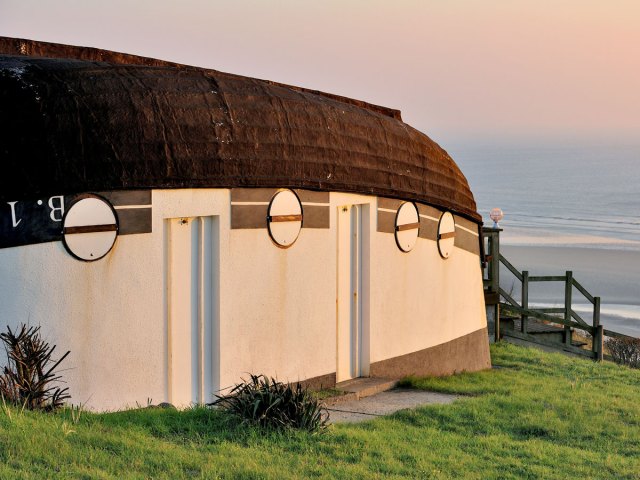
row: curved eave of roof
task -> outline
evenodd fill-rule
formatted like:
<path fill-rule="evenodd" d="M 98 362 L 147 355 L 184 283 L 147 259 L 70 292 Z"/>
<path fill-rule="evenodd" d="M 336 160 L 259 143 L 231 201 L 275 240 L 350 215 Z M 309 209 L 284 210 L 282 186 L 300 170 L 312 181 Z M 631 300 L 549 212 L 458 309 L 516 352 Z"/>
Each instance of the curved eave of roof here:
<path fill-rule="evenodd" d="M 450 156 L 428 137 L 402 122 L 398 111 L 342 97 L 266 81 L 113 52 L 0 37 L 0 168 L 0 199 L 15 200 L 49 194 L 144 188 L 196 188 L 283 187 L 368 194 L 421 202 L 452 211 L 477 222 L 482 222 L 466 179 Z"/>

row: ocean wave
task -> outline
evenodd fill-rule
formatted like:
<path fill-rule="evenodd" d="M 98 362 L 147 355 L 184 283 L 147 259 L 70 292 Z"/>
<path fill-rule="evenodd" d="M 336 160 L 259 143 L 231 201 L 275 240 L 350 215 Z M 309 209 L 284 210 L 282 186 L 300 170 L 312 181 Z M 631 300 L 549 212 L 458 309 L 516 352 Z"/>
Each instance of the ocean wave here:
<path fill-rule="evenodd" d="M 640 227 L 640 218 L 637 220 L 611 219 L 611 217 L 606 218 L 590 218 L 566 216 L 550 215 L 540 215 L 524 213 L 518 213 L 512 213 L 515 222 L 517 218 L 522 217 L 532 219 L 540 220 L 539 223 L 547 223 L 551 220 L 567 221 L 572 222 L 585 223 L 599 225 L 627 225 L 636 227 Z"/>
<path fill-rule="evenodd" d="M 501 239 L 501 244 L 507 246 L 538 246 L 561 247 L 592 248 L 596 248 L 606 250 L 621 250 L 640 251 L 640 240 L 633 240 L 614 237 L 608 237 L 596 235 L 574 234 L 544 230 L 539 230 L 531 231 L 524 229 L 517 229 L 506 229 L 502 232 Z"/>

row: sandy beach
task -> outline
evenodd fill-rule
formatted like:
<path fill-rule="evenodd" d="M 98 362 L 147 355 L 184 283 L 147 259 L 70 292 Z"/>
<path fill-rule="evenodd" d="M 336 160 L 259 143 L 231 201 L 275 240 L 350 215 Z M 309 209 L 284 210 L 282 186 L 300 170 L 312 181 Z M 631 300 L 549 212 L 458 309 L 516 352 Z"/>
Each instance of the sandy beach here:
<path fill-rule="evenodd" d="M 635 336 L 640 337 L 640 251 L 588 248 L 545 246 L 521 246 L 501 245 L 502 254 L 519 270 L 528 270 L 531 275 L 561 275 L 568 270 L 573 271 L 574 278 L 584 286 L 592 295 L 601 297 L 602 307 L 601 311 L 602 321 L 606 328 Z M 564 284 L 555 283 L 535 284 L 530 291 L 530 302 L 561 306 L 564 293 Z M 574 290 L 574 309 L 587 320 L 591 318 L 589 312 L 590 306 L 584 298 Z M 512 284 L 514 293 L 519 291 L 520 283 L 505 273 L 501 273 L 501 284 L 508 290 Z"/>

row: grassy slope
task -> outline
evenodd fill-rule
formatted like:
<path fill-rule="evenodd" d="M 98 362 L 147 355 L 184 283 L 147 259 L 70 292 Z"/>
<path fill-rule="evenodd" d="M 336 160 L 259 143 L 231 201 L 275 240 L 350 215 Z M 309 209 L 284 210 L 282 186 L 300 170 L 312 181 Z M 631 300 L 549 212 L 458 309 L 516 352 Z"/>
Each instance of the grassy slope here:
<path fill-rule="evenodd" d="M 503 368 L 445 378 L 411 379 L 406 382 L 418 388 L 471 395 L 450 405 L 430 406 L 361 424 L 334 426 L 322 437 L 300 433 L 263 435 L 255 430 L 240 428 L 220 414 L 199 408 L 183 412 L 151 409 L 105 414 L 85 414 L 74 424 L 69 411 L 50 416 L 4 409 L 0 414 L 0 478 L 296 478 L 311 477 L 342 478 L 409 477 L 430 478 L 640 478 L 640 372 L 606 363 L 602 364 L 508 345 L 492 346 L 493 363 Z"/>

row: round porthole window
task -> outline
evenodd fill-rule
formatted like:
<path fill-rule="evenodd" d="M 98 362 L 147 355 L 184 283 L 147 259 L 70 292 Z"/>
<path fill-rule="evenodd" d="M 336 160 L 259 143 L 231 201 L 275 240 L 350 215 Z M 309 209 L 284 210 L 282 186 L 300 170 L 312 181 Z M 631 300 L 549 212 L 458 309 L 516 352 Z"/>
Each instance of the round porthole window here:
<path fill-rule="evenodd" d="M 439 221 L 438 228 L 437 243 L 439 252 L 442 258 L 448 259 L 453 250 L 455 238 L 455 221 L 453 215 L 449 212 L 444 212 L 441 216 Z"/>
<path fill-rule="evenodd" d="M 279 247 L 286 248 L 292 245 L 298 237 L 302 226 L 302 207 L 300 201 L 294 192 L 290 190 L 283 190 L 276 193 L 271 200 L 268 210 L 267 222 L 269 234 L 271 238 Z"/>
<path fill-rule="evenodd" d="M 395 229 L 395 237 L 397 245 L 403 252 L 408 252 L 412 250 L 416 244 L 419 232 L 419 217 L 416 205 L 410 202 L 406 202 L 401 205 L 396 214 Z"/>
<path fill-rule="evenodd" d="M 67 251 L 77 259 L 85 261 L 93 261 L 101 259 L 113 248 L 118 232 L 118 223 L 116 214 L 112 206 L 103 198 L 93 195 L 86 195 L 75 202 L 67 211 L 63 219 L 63 243 Z"/>

